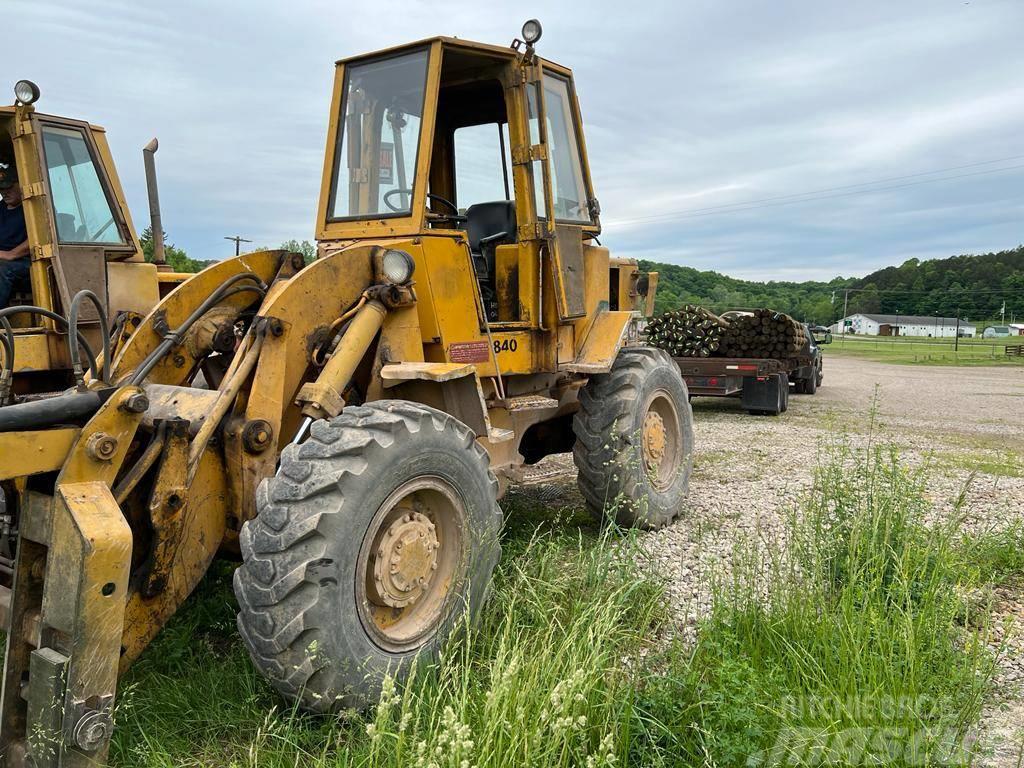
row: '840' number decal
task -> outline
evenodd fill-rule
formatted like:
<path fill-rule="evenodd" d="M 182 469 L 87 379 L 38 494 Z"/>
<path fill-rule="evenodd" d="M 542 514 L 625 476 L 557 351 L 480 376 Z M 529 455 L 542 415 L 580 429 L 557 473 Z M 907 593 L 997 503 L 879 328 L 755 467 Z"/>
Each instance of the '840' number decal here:
<path fill-rule="evenodd" d="M 517 340 L 513 338 L 514 339 L 494 340 L 493 345 L 494 353 L 497 354 L 504 351 L 509 351 L 516 352 L 518 345 Z"/>

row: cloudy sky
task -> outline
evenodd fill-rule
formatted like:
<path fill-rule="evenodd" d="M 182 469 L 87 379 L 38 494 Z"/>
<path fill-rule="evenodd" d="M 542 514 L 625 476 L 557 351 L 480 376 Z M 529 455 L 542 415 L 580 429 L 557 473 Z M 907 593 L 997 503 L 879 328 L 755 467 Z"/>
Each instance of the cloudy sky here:
<path fill-rule="evenodd" d="M 312 239 L 334 59 L 440 33 L 504 45 L 512 39 L 528 14 L 544 22 L 541 55 L 574 68 L 605 233 L 603 240 L 617 254 L 689 265 L 753 279 L 807 279 L 859 274 L 912 257 L 926 258 L 1015 247 L 1024 240 L 1024 4 L 1022 0 L 926 0 L 823 2 L 733 0 L 500 4 L 494 2 L 206 1 L 0 0 L 5 19 L 3 79 L 33 78 L 42 88 L 41 110 L 105 125 L 137 226 L 148 220 L 140 148 L 154 135 L 161 140 L 158 162 L 165 227 L 172 241 L 198 259 L 224 257 L 234 246 L 221 238 L 235 233 L 269 246 L 291 238 Z"/>

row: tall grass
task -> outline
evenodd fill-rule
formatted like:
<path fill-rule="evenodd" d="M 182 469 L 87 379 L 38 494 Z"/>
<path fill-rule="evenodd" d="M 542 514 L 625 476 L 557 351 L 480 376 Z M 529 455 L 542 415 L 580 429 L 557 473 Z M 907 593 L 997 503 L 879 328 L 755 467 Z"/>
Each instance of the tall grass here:
<path fill-rule="evenodd" d="M 458 768 L 518 765 L 569 766 L 623 765 L 637 740 L 643 722 L 635 707 L 638 695 L 632 663 L 661 625 L 666 612 L 659 588 L 639 573 L 631 558 L 622 557 L 621 543 L 605 535 L 594 540 L 543 535 L 519 544 L 520 555 L 502 564 L 479 626 L 459 632 L 438 664 L 416 668 L 404 686 L 387 683 L 379 705 L 365 717 L 351 712 L 336 718 L 315 718 L 285 709 L 253 674 L 238 649 L 205 648 L 212 658 L 205 664 L 191 637 L 199 623 L 185 620 L 163 638 L 138 671 L 122 704 L 113 761 L 124 766 L 204 765 L 231 766 L 430 766 Z M 227 618 L 206 616 L 216 624 Z"/>
<path fill-rule="evenodd" d="M 672 744 L 688 761 L 724 765 L 757 764 L 865 764 L 880 758 L 885 765 L 960 763 L 971 757 L 971 733 L 992 675 L 994 661 L 980 636 L 963 632 L 964 604 L 958 596 L 960 555 L 957 546 L 957 520 L 940 526 L 926 525 L 925 473 L 904 469 L 895 450 L 875 448 L 855 452 L 840 443 L 817 471 L 813 489 L 787 523 L 783 542 L 754 544 L 738 551 L 732 578 L 717 585 L 712 613 L 701 623 L 693 655 L 670 659 L 670 673 L 652 684 L 651 698 L 687 702 L 674 720 Z"/>
<path fill-rule="evenodd" d="M 1021 565 L 1011 554 L 1011 540 L 985 544 L 989 566 L 965 570 L 965 551 L 954 522 L 926 526 L 925 474 L 905 469 L 894 451 L 874 448 L 857 452 L 840 443 L 821 462 L 812 489 L 788 517 L 781 539 L 738 544 L 730 573 L 717 575 L 712 606 L 693 639 L 664 640 L 674 625 L 662 585 L 645 570 L 633 539 L 577 527 L 578 510 L 566 509 L 540 534 L 531 526 L 538 510 L 512 508 L 503 561 L 478 626 L 459 631 L 438 663 L 418 666 L 404 685 L 387 684 L 376 709 L 317 718 L 288 709 L 259 679 L 234 636 L 232 600 L 224 573 L 214 575 L 130 674 L 119 710 L 112 762 L 122 766 L 341 767 L 665 766 L 869 763 L 884 748 L 888 765 L 960 762 L 971 757 L 968 737 L 991 679 L 993 659 L 975 629 L 966 629 L 959 587 L 964 579 L 1001 575 Z"/>

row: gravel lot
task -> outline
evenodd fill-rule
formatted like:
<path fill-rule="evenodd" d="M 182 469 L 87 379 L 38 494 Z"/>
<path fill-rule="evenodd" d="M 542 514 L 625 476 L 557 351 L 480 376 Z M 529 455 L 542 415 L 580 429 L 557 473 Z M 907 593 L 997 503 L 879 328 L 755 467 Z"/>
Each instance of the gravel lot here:
<path fill-rule="evenodd" d="M 726 572 L 736 543 L 746 537 L 775 538 L 781 532 L 786 512 L 793 509 L 801 491 L 810 486 L 819 451 L 835 435 L 845 435 L 856 447 L 869 440 L 895 443 L 907 464 L 932 464 L 928 489 L 936 520 L 952 513 L 954 502 L 965 488 L 966 527 L 976 530 L 1004 526 L 1024 519 L 1024 368 L 966 368 L 901 366 L 840 357 L 827 357 L 824 383 L 815 396 L 792 395 L 788 412 L 779 417 L 753 417 L 740 410 L 735 400 L 698 398 L 693 401 L 696 449 L 688 513 L 671 528 L 642 536 L 642 545 L 666 579 L 684 633 L 708 606 L 708 574 Z M 1007 646 L 1000 663 L 997 693 L 982 720 L 984 736 L 999 744 L 990 764 L 1016 766 L 1024 725 L 1024 584 L 999 589 L 995 603 L 998 620 L 1006 622 Z M 550 457 L 536 467 L 535 478 L 547 487 L 515 489 L 513 493 L 541 494 L 546 501 L 574 504 L 574 472 L 570 455 Z"/>

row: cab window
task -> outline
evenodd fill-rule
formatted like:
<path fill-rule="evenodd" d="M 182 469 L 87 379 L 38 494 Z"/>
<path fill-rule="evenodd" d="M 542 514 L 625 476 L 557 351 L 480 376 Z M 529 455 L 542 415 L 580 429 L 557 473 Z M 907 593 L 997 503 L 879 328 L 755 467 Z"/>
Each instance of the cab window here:
<path fill-rule="evenodd" d="M 543 80 L 547 138 L 555 220 L 583 224 L 591 222 L 587 196 L 583 178 L 580 154 L 574 123 L 568 83 L 565 79 L 545 72 Z M 532 88 L 528 94 L 531 141 L 536 144 L 539 140 L 537 97 Z M 535 161 L 533 175 L 538 214 L 542 216 L 545 210 L 542 173 L 540 161 Z"/>
<path fill-rule="evenodd" d="M 421 51 L 346 66 L 338 143 L 335 159 L 330 215 L 332 219 L 356 218 L 409 215 L 411 209 L 416 165 L 425 94 L 428 50 Z"/>
<path fill-rule="evenodd" d="M 42 136 L 57 235 L 59 243 L 74 244 L 90 243 L 125 244 L 124 237 L 116 221 L 112 206 L 104 188 L 85 137 L 80 130 L 53 126 L 44 126 Z"/>
<path fill-rule="evenodd" d="M 464 210 L 470 206 L 479 203 L 511 199 L 509 172 L 511 161 L 509 154 L 507 124 L 488 123 L 458 128 L 454 132 L 455 178 L 456 201 L 459 208 Z"/>

